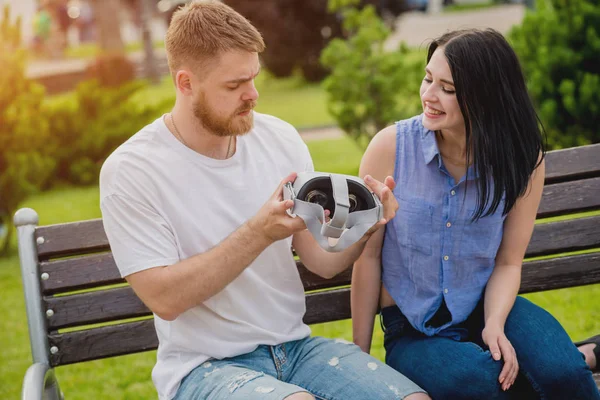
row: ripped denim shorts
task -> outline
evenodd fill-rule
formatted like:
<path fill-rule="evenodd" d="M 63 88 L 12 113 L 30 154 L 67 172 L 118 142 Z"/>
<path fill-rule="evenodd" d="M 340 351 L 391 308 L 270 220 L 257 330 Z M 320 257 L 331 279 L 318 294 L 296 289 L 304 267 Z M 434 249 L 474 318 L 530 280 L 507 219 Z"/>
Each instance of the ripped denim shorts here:
<path fill-rule="evenodd" d="M 401 374 L 378 360 L 361 351 L 359 347 L 345 340 L 333 340 L 320 337 L 311 337 L 274 346 L 260 345 L 252 352 L 235 357 L 219 360 L 210 360 L 197 367 L 184 378 L 176 395 L 175 400 L 249 399 L 282 400 L 294 393 L 309 392 L 317 399 L 338 400 L 354 399 L 358 400 L 387 399 L 402 399 L 411 394 L 424 391 Z"/>

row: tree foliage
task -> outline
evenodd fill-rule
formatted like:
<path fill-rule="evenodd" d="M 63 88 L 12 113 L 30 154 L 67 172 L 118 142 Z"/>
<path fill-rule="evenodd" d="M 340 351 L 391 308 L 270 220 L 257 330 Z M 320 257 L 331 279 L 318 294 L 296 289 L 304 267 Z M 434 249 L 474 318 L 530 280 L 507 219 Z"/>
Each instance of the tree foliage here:
<path fill-rule="evenodd" d="M 362 147 L 366 147 L 371 138 L 380 130 L 394 121 L 411 115 L 419 110 L 418 88 L 424 65 L 424 60 L 409 57 L 409 52 L 403 44 L 395 51 L 385 51 L 384 44 L 391 32 L 378 16 L 374 8 L 370 5 L 359 10 L 357 0 L 330 0 L 330 9 L 339 12 L 343 17 L 343 26 L 347 39 L 337 38 L 331 41 L 322 54 L 321 60 L 325 66 L 331 69 L 331 74 L 324 80 L 324 86 L 329 95 L 328 102 L 329 111 L 334 116 L 340 127 Z"/>
<path fill-rule="evenodd" d="M 526 15 L 522 24 L 514 29 L 510 35 L 514 47 L 521 61 L 528 83 L 528 89 L 539 111 L 540 117 L 548 135 L 548 143 L 551 148 L 569 147 L 591 143 L 600 142 L 600 52 L 600 8 L 597 0 L 537 0 L 537 10 Z"/>
<path fill-rule="evenodd" d="M 321 52 L 331 39 L 342 36 L 341 15 L 334 10 L 328 9 L 327 0 L 225 0 L 226 3 L 250 20 L 262 34 L 267 46 L 265 51 L 261 56 L 264 64 L 276 77 L 285 77 L 293 73 L 295 69 L 299 69 L 307 81 L 320 81 L 327 75 L 327 71 L 319 61 Z M 405 10 L 404 1 L 399 0 L 392 2 L 394 7 L 388 6 L 385 11 L 389 14 L 397 15 Z M 360 4 L 369 4 L 380 5 L 380 0 L 361 0 Z"/>

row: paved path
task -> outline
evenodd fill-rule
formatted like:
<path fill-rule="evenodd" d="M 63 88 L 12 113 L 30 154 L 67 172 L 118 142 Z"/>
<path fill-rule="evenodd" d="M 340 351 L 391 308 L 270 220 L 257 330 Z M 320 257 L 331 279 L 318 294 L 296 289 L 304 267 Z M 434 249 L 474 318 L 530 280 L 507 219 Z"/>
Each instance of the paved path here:
<path fill-rule="evenodd" d="M 469 28 L 493 28 L 506 35 L 512 26 L 521 22 L 525 13 L 525 7 L 520 4 L 506 4 L 477 10 L 457 12 L 443 13 L 434 15 L 418 12 L 405 13 L 398 18 L 396 25 L 396 29 L 386 44 L 386 49 L 396 49 L 401 40 L 411 47 L 426 47 L 428 41 L 450 30 Z"/>

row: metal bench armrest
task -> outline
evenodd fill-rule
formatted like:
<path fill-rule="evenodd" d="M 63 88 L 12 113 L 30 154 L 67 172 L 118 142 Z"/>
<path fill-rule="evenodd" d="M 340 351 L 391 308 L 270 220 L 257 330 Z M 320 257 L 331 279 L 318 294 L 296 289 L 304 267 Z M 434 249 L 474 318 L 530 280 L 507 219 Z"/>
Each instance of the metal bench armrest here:
<path fill-rule="evenodd" d="M 26 372 L 24 379 L 22 390 L 22 400 L 63 400 L 64 398 L 60 389 L 53 370 L 49 365 L 41 363 L 35 363 L 30 366 Z"/>

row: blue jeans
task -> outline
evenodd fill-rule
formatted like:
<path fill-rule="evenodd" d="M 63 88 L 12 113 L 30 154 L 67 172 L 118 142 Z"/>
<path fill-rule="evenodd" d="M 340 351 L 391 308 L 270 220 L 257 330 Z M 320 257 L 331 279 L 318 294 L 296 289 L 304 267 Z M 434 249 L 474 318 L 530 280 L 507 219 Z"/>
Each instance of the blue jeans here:
<path fill-rule="evenodd" d="M 464 340 L 458 341 L 439 336 L 428 337 L 415 330 L 396 306 L 383 308 L 382 315 L 385 334 L 386 363 L 425 389 L 433 399 L 534 399 L 587 400 L 600 399 L 597 387 L 583 357 L 557 320 L 544 310 L 522 297 L 518 296 L 505 324 L 505 334 L 515 349 L 520 369 L 519 375 L 514 385 L 507 391 L 502 391 L 498 379 L 504 362 L 493 360 L 487 346 L 482 342 L 481 335 L 484 325 L 483 300 L 465 322 L 460 324 L 466 335 Z"/>
<path fill-rule="evenodd" d="M 363 400 L 382 399 L 403 399 L 412 393 L 423 392 L 418 386 L 390 367 L 361 351 L 358 346 L 343 340 L 332 340 L 319 337 L 312 337 L 275 346 L 260 345 L 254 352 L 221 360 L 210 360 L 194 369 L 188 376 L 184 378 L 176 395 L 175 400 L 202 399 L 250 399 L 280 400 L 294 393 L 309 392 L 318 399 L 336 400 L 349 399 Z"/>

